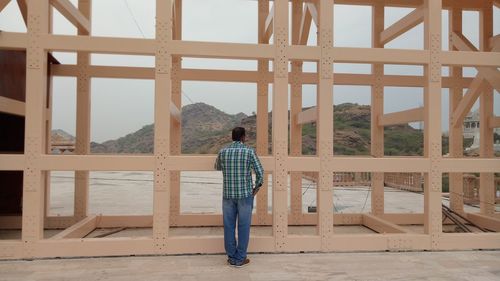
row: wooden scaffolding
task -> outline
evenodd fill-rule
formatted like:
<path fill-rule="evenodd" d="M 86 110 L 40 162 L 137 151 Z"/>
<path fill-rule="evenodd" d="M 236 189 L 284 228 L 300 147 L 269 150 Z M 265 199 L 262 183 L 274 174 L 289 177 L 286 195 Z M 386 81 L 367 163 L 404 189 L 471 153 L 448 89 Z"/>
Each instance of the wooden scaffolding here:
<path fill-rule="evenodd" d="M 77 8 L 68 0 L 17 0 L 27 26 L 27 33 L 0 32 L 0 50 L 26 50 L 26 100 L 21 102 L 0 96 L 0 111 L 25 117 L 25 145 L 23 154 L 0 154 L 0 171 L 23 171 L 23 216 L 0 216 L 0 228 L 22 228 L 21 240 L 0 240 L 0 259 L 52 257 L 208 253 L 223 253 L 223 236 L 170 236 L 168 228 L 188 226 L 221 226 L 221 215 L 189 215 L 180 213 L 180 171 L 213 171 L 214 155 L 182 155 L 180 118 L 181 100 L 181 80 L 247 82 L 257 84 L 257 150 L 266 172 L 272 174 L 272 212 L 268 211 L 267 185 L 259 194 L 253 224 L 272 226 L 272 236 L 251 236 L 249 252 L 347 251 L 500 249 L 500 214 L 495 212 L 494 173 L 500 173 L 500 160 L 493 155 L 493 128 L 500 127 L 500 118 L 493 114 L 493 90 L 500 91 L 500 37 L 493 34 L 493 8 L 500 5 L 499 0 L 296 0 L 258 0 L 258 42 L 251 44 L 182 41 L 182 0 L 156 0 L 156 34 L 154 39 L 96 37 L 91 35 L 92 0 L 79 0 Z M 155 81 L 154 156 L 90 155 L 90 104 L 91 80 L 96 77 L 140 79 L 151 79 Z M 100 216 L 89 214 L 89 171 L 154 171 L 154 210 L 152 216 Z M 365 85 L 371 87 L 371 157 L 340 157 L 333 154 L 333 85 Z M 48 70 L 52 76 L 77 77 L 77 114 L 75 155 L 51 155 L 49 150 L 51 114 L 50 91 L 47 86 Z M 424 173 L 425 212 L 419 214 L 389 214 L 384 212 L 384 173 Z M 372 6 L 372 48 L 334 47 L 333 12 L 337 4 Z M 333 172 L 372 172 L 371 212 L 367 214 L 335 213 L 333 207 Z M 424 122 L 424 157 L 384 157 L 384 126 L 414 122 Z M 46 215 L 49 171 L 75 171 L 75 193 L 74 216 L 54 217 Z M 478 225 L 496 232 L 486 233 L 443 233 L 442 228 L 442 176 L 445 172 L 450 174 L 451 209 Z M 384 86 L 419 87 L 424 88 L 424 106 L 384 115 Z M 462 123 L 476 99 L 480 99 L 481 147 L 479 158 L 463 159 Z M 182 69 L 182 57 L 258 60 L 258 71 Z M 95 53 L 155 56 L 156 66 L 152 68 L 100 66 L 90 64 L 89 55 Z M 480 213 L 468 213 L 463 210 L 463 172 L 480 172 Z M 98 227 L 153 227 L 152 237 L 118 238 L 81 238 Z M 301 172 L 318 172 L 317 214 L 302 214 Z M 422 22 L 424 26 L 424 49 L 387 49 L 384 45 Z M 480 49 L 475 48 L 462 33 L 462 13 L 466 10 L 480 11 Z M 450 119 L 450 154 L 445 158 L 442 153 L 441 102 L 443 88 L 449 88 Z M 78 35 L 72 36 L 51 33 L 51 7 L 55 8 L 78 28 Z M 315 122 L 317 127 L 317 155 L 302 156 L 302 124 Z M 384 75 L 384 64 L 420 65 L 424 68 L 424 76 Z M 373 65 L 371 74 L 338 74 L 333 72 L 333 63 L 360 63 Z M 384 10 L 389 6 L 415 8 L 412 12 L 389 27 L 384 27 Z M 302 112 L 302 88 L 304 84 L 317 84 L 317 107 Z M 54 51 L 77 52 L 77 65 L 48 64 L 48 53 Z M 379 233 L 354 235 L 334 233 L 336 225 L 364 225 Z M 449 10 L 450 50 L 442 50 L 442 10 Z M 272 155 L 268 153 L 268 85 L 272 85 Z M 293 235 L 288 232 L 288 225 L 316 225 L 316 235 Z M 311 24 L 318 26 L 317 46 L 307 45 Z M 463 66 L 475 67 L 479 72 L 475 78 L 462 77 Z M 303 62 L 317 62 L 317 73 L 302 73 Z M 66 228 L 51 239 L 44 239 L 43 230 L 51 228 Z M 401 226 L 411 224 L 424 225 L 424 233 L 414 233 Z M 442 77 L 442 67 L 450 67 L 450 76 Z M 0 0 L 0 11 L 11 1 Z M 291 211 L 288 210 L 288 191 L 291 197 Z M 273 70 L 269 72 L 269 62 L 273 62 Z M 288 127 L 289 101 L 291 121 Z M 290 176 L 291 188 L 286 188 Z"/>

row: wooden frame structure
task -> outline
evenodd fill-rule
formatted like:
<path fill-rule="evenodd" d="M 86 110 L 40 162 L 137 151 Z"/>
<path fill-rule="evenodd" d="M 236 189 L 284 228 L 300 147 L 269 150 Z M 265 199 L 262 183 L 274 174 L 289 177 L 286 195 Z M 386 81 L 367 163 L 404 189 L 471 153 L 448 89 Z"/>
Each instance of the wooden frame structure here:
<path fill-rule="evenodd" d="M 258 0 L 259 44 L 247 44 L 183 41 L 181 37 L 182 0 L 156 0 L 156 39 L 91 37 L 91 0 L 78 0 L 78 9 L 67 0 L 18 0 L 27 28 L 27 33 L 0 32 L 0 48 L 27 50 L 26 104 L 2 99 L 1 109 L 9 109 L 26 118 L 25 153 L 20 155 L 0 154 L 0 170 L 24 171 L 23 217 L 0 217 L 0 227 L 22 228 L 22 240 L 0 240 L 0 259 L 52 257 L 198 253 L 223 253 L 223 238 L 219 236 L 170 236 L 169 227 L 221 225 L 221 217 L 216 215 L 184 215 L 179 212 L 180 188 L 180 171 L 212 170 L 215 156 L 181 155 L 179 112 L 181 105 L 181 80 L 248 82 L 257 83 L 257 149 L 267 173 L 273 173 L 272 214 L 267 211 L 267 191 L 259 193 L 254 225 L 272 225 L 272 236 L 252 236 L 249 250 L 253 252 L 346 251 L 500 249 L 500 233 L 442 233 L 441 184 L 443 173 L 450 173 L 451 207 L 479 225 L 496 231 L 500 230 L 500 216 L 494 209 L 494 173 L 500 172 L 500 160 L 494 158 L 492 129 L 500 123 L 493 113 L 493 89 L 499 90 L 500 38 L 493 34 L 493 7 L 500 5 L 499 0 L 312 0 L 308 1 Z M 90 136 L 90 85 L 92 77 L 114 77 L 134 79 L 155 79 L 155 123 L 154 156 L 91 155 L 89 150 Z M 154 212 L 152 216 L 97 216 L 88 214 L 89 170 L 154 171 Z M 52 75 L 77 77 L 77 122 L 75 155 L 52 155 L 48 154 L 46 119 L 50 119 L 50 111 L 44 110 L 47 72 L 47 54 L 51 51 L 78 52 L 77 65 L 52 65 Z M 368 85 L 372 88 L 371 157 L 335 157 L 333 153 L 333 84 L 340 85 Z M 384 176 L 385 172 L 425 173 L 425 212 L 421 214 L 384 214 Z M 372 48 L 334 47 L 333 16 L 334 4 L 370 5 L 373 12 Z M 372 172 L 371 214 L 341 214 L 333 212 L 333 172 Z M 384 157 L 384 126 L 422 120 L 425 124 L 425 155 L 421 157 Z M 75 209 L 72 217 L 46 217 L 46 177 L 51 170 L 75 170 Z M 462 159 L 461 121 L 478 97 L 481 103 L 481 158 Z M 384 88 L 388 86 L 421 87 L 425 89 L 424 107 L 383 115 Z M 181 68 L 181 57 L 197 57 L 258 60 L 258 71 L 195 70 Z M 156 68 L 96 66 L 89 64 L 90 53 L 155 55 Z M 467 214 L 463 209 L 462 172 L 481 172 L 481 214 Z M 319 176 L 317 194 L 317 214 L 303 214 L 301 209 L 300 172 L 317 172 Z M 96 227 L 153 227 L 153 237 L 129 238 L 82 238 Z M 424 24 L 424 50 L 385 49 L 384 45 L 420 23 Z M 475 10 L 480 12 L 480 49 L 475 49 L 461 34 L 462 10 Z M 441 95 L 442 88 L 450 88 L 450 157 L 443 157 L 441 149 Z M 55 35 L 50 32 L 50 5 L 57 9 L 78 28 L 78 36 Z M 317 156 L 301 156 L 301 123 L 317 122 Z M 384 64 L 424 65 L 425 72 L 422 77 L 384 75 Z M 372 64 L 372 74 L 335 74 L 332 67 L 335 62 Z M 388 28 L 384 28 L 384 11 L 387 6 L 416 8 L 413 12 Z M 302 84 L 317 84 L 317 108 L 301 113 Z M 441 50 L 441 25 L 443 8 L 450 12 L 450 51 Z M 366 225 L 379 233 L 373 234 L 333 234 L 336 225 Z M 273 84 L 272 155 L 268 155 L 268 84 Z M 293 235 L 288 233 L 288 225 L 317 225 L 317 235 Z M 312 23 L 318 27 L 318 46 L 306 45 Z M 462 77 L 462 66 L 474 66 L 480 71 L 475 79 Z M 44 239 L 43 228 L 67 228 L 52 239 Z M 303 61 L 317 62 L 318 73 L 302 73 Z M 424 234 L 412 233 L 400 226 L 410 224 L 424 224 Z M 291 213 L 287 208 L 287 176 L 291 177 Z M 441 77 L 442 65 L 452 68 L 450 77 Z M 288 112 L 289 84 L 292 122 L 288 131 Z M 9 1 L 0 1 L 0 12 Z M 270 61 L 275 64 L 271 73 L 267 67 Z"/>

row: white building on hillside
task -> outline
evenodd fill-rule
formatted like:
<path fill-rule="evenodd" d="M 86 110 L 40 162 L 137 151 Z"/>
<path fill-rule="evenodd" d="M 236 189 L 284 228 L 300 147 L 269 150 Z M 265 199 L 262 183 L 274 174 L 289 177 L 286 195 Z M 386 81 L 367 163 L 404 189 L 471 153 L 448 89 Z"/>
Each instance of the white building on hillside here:
<path fill-rule="evenodd" d="M 464 138 L 473 138 L 473 144 L 468 148 L 466 149 L 474 149 L 479 147 L 480 127 L 480 116 L 479 109 L 475 111 L 471 112 L 466 116 L 464 120 L 463 133 Z M 500 151 L 500 144 L 496 143 L 495 146 L 495 151 Z M 500 128 L 495 128 L 493 132 L 500 135 Z"/>

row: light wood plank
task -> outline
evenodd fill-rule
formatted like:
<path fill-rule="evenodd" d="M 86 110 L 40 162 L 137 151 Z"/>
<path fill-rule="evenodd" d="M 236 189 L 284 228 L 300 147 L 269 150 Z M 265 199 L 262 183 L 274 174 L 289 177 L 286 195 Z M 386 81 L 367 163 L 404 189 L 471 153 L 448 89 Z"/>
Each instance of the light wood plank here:
<path fill-rule="evenodd" d="M 75 238 L 82 238 L 84 237 L 96 229 L 97 225 L 97 217 L 96 215 L 92 215 L 88 217 L 83 219 L 79 222 L 75 224 L 63 231 L 55 235 L 50 238 L 52 240 L 66 239 Z"/>
<path fill-rule="evenodd" d="M 392 125 L 405 124 L 413 122 L 423 121 L 424 117 L 424 107 L 412 109 L 393 113 L 386 114 L 379 117 L 379 126 L 388 126 Z"/>
<path fill-rule="evenodd" d="M 395 39 L 406 32 L 410 30 L 419 24 L 423 22 L 424 14 L 423 7 L 421 7 L 416 9 L 395 23 L 384 30 L 381 34 L 380 43 L 384 45 Z"/>
<path fill-rule="evenodd" d="M 308 109 L 299 113 L 297 117 L 297 124 L 305 124 L 312 123 L 317 121 L 318 114 L 316 106 L 312 108 Z"/>
<path fill-rule="evenodd" d="M 370 214 L 363 214 L 363 225 L 379 233 L 408 233 L 409 231 L 402 227 L 391 222 Z"/>

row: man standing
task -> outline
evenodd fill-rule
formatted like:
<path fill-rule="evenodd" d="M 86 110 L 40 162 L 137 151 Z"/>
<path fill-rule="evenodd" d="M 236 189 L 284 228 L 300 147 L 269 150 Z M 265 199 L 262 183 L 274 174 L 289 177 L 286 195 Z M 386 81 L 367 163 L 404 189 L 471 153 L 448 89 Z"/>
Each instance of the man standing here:
<path fill-rule="evenodd" d="M 254 150 L 244 144 L 245 140 L 245 129 L 241 127 L 237 127 L 232 130 L 232 144 L 224 148 L 219 153 L 215 165 L 216 170 L 221 170 L 223 173 L 223 212 L 224 234 L 224 244 L 228 259 L 228 264 L 237 267 L 247 266 L 250 261 L 247 257 L 247 250 L 249 238 L 254 196 L 262 185 L 263 179 L 263 168 Z M 256 173 L 255 189 L 253 187 L 251 169 Z M 236 222 L 238 220 L 238 242 L 236 242 L 235 234 Z"/>

